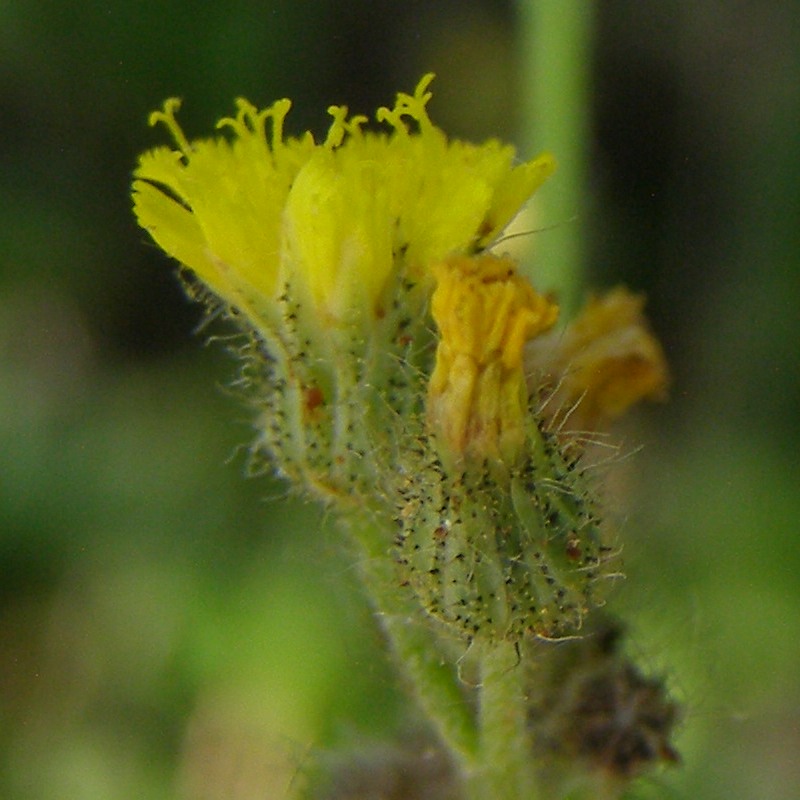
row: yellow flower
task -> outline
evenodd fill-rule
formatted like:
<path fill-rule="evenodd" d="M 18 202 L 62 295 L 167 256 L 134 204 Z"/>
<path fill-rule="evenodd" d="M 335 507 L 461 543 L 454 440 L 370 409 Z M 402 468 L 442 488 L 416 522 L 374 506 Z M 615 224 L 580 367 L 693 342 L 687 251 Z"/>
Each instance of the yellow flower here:
<path fill-rule="evenodd" d="M 431 121 L 427 113 L 432 75 L 425 75 L 412 94 L 399 93 L 394 106 L 376 111 L 377 131 L 367 130 L 367 117 L 349 115 L 345 107 L 331 106 L 332 123 L 323 142 L 317 143 L 309 132 L 295 139 L 284 136 L 283 127 L 291 102 L 282 99 L 262 111 L 239 99 L 236 116 L 219 121 L 220 135 L 190 143 L 175 118 L 180 102 L 170 99 L 150 120 L 167 126 L 176 147 L 160 147 L 141 156 L 133 184 L 134 210 L 140 224 L 167 253 L 179 261 L 252 336 L 243 377 L 258 411 L 258 435 L 253 451 L 256 458 L 266 455 L 272 467 L 317 496 L 342 503 L 375 493 L 376 481 L 386 480 L 387 454 L 400 442 L 416 436 L 405 428 L 419 418 L 424 382 L 431 369 L 429 298 L 449 258 L 474 256 L 492 244 L 527 199 L 555 168 L 549 154 L 516 165 L 514 148 L 493 140 L 477 145 L 448 139 Z M 506 351 L 520 350 L 526 326 L 508 328 L 516 344 Z M 491 371 L 479 358 L 480 381 L 487 382 Z M 516 410 L 514 399 L 504 396 L 503 402 Z"/>
<path fill-rule="evenodd" d="M 643 313 L 644 297 L 633 294 L 623 287 L 618 287 L 603 296 L 593 297 L 563 332 L 545 337 L 529 345 L 526 362 L 533 380 L 550 388 L 556 395 L 546 403 L 551 412 L 569 409 L 570 428 L 596 430 L 618 417 L 642 399 L 664 399 L 669 378 L 669 372 L 661 345 L 650 331 Z"/>
<path fill-rule="evenodd" d="M 189 143 L 174 117 L 180 103 L 173 99 L 151 117 L 151 123 L 165 123 L 178 148 L 161 147 L 143 155 L 135 172 L 134 207 L 139 222 L 163 249 L 188 268 L 228 306 L 247 317 L 257 329 L 279 326 L 285 311 L 277 310 L 275 299 L 286 292 L 322 326 L 334 327 L 382 317 L 398 275 L 414 284 L 427 279 L 429 266 L 454 253 L 474 252 L 490 244 L 555 167 L 549 154 L 516 166 L 514 148 L 492 140 L 480 145 L 449 140 L 429 119 L 426 108 L 432 75 L 424 76 L 413 95 L 400 93 L 393 108 L 380 108 L 375 117 L 389 128 L 381 132 L 364 131 L 365 116 L 349 116 L 346 107 L 330 107 L 333 120 L 324 143 L 316 144 L 310 133 L 296 139 L 283 136 L 283 124 L 291 102 L 282 99 L 263 111 L 239 99 L 237 116 L 218 123 L 232 135 Z"/>
<path fill-rule="evenodd" d="M 440 333 L 435 367 L 429 383 L 428 413 L 433 429 L 448 452 L 458 458 L 463 456 L 513 461 L 519 453 L 525 438 L 525 418 L 529 405 L 523 369 L 523 347 L 527 341 L 551 327 L 557 318 L 558 307 L 540 294 L 518 273 L 512 260 L 487 254 L 473 257 L 455 257 L 437 264 L 434 269 L 437 285 L 432 298 L 431 311 Z"/>
<path fill-rule="evenodd" d="M 525 366 L 526 344 L 553 326 L 559 310 L 518 272 L 515 260 L 488 252 L 525 201 L 555 169 L 549 154 L 515 165 L 515 149 L 493 140 L 477 145 L 448 139 L 427 116 L 431 75 L 425 75 L 412 94 L 399 94 L 393 107 L 377 110 L 378 131 L 367 130 L 367 119 L 334 105 L 328 135 L 318 144 L 309 133 L 289 139 L 282 132 L 290 102 L 282 99 L 263 111 L 240 99 L 235 117 L 222 119 L 218 136 L 190 143 L 176 120 L 178 101 L 170 100 L 150 120 L 167 126 L 175 144 L 143 154 L 134 175 L 134 207 L 139 223 L 167 253 L 179 261 L 245 331 L 243 380 L 256 413 L 253 466 L 271 470 L 343 514 L 369 521 L 370 553 L 393 551 L 403 583 L 426 611 L 465 638 L 518 643 L 531 635 L 555 638 L 574 633 L 599 594 L 596 587 L 608 560 L 595 500 L 574 460 L 530 406 Z"/>

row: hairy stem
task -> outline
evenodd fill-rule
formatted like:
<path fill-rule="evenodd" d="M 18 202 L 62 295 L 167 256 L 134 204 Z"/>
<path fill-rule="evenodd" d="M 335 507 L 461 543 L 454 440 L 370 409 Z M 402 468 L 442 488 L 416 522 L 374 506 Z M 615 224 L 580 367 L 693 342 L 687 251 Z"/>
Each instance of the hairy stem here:
<path fill-rule="evenodd" d="M 482 646 L 479 656 L 480 680 L 479 724 L 480 728 L 480 766 L 468 782 L 468 795 L 471 800 L 490 798 L 494 800 L 535 800 L 539 799 L 526 724 L 526 704 L 523 680 L 524 671 L 517 650 L 507 642 L 496 642 Z"/>
<path fill-rule="evenodd" d="M 400 585 L 393 560 L 388 553 L 389 534 L 376 519 L 363 519 L 349 525 L 350 532 L 361 553 L 361 576 L 368 596 L 376 610 L 395 656 L 411 685 L 420 706 L 445 744 L 464 770 L 470 770 L 477 759 L 478 737 L 473 713 L 462 691 L 456 668 L 442 653 L 435 636 L 428 623 L 422 616 L 418 604 Z"/>

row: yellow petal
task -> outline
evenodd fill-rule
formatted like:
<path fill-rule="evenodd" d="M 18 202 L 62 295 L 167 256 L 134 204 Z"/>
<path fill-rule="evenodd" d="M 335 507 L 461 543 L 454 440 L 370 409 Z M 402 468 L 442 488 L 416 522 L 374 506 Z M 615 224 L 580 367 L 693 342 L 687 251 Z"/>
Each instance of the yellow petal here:
<path fill-rule="evenodd" d="M 141 227 L 147 230 L 157 244 L 167 253 L 189 268 L 213 289 L 218 291 L 220 287 L 216 269 L 210 257 L 203 233 L 194 215 L 189 210 L 147 181 L 137 180 L 133 186 L 134 212 Z"/>
<path fill-rule="evenodd" d="M 495 239 L 517 214 L 520 208 L 556 170 L 556 161 L 550 153 L 543 153 L 534 159 L 513 169 L 497 188 L 484 225 L 485 231 L 479 241 L 479 246 L 485 246 Z"/>

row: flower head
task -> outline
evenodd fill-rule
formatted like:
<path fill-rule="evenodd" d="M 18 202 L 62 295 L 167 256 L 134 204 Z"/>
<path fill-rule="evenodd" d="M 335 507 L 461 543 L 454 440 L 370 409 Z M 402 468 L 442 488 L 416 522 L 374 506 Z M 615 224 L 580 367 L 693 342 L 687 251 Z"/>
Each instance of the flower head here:
<path fill-rule="evenodd" d="M 480 145 L 449 140 L 430 120 L 426 109 L 432 75 L 424 76 L 413 95 L 400 93 L 393 108 L 380 108 L 375 116 L 387 129 L 377 132 L 365 130 L 366 117 L 348 115 L 347 107 L 331 106 L 333 121 L 324 142 L 317 144 L 309 133 L 296 139 L 283 136 L 283 124 L 291 102 L 282 99 L 263 111 L 240 99 L 236 117 L 222 119 L 218 126 L 231 135 L 189 143 L 175 119 L 179 101 L 169 100 L 150 122 L 166 124 L 178 148 L 161 147 L 142 156 L 135 174 L 134 202 L 137 219 L 163 249 L 187 267 L 228 305 L 245 314 L 256 327 L 275 324 L 274 300 L 287 286 L 329 326 L 384 314 L 387 288 L 398 272 L 414 282 L 426 279 L 429 266 L 452 254 L 480 249 L 495 239 L 523 203 L 554 169 L 549 154 L 516 166 L 514 148 L 492 140 Z"/>
<path fill-rule="evenodd" d="M 428 411 L 434 430 L 447 450 L 458 459 L 462 456 L 513 460 L 523 444 L 528 399 L 523 370 L 523 347 L 527 341 L 551 327 L 557 318 L 558 307 L 533 289 L 529 282 L 517 272 L 515 262 L 484 253 L 472 258 L 456 257 L 438 264 L 434 269 L 437 285 L 432 298 L 432 314 L 440 333 L 436 362 L 429 384 Z"/>
<path fill-rule="evenodd" d="M 150 120 L 166 126 L 176 144 L 142 154 L 135 172 L 134 209 L 140 225 L 203 286 L 245 331 L 243 383 L 250 389 L 257 420 L 252 459 L 345 514 L 366 515 L 381 537 L 375 552 L 394 551 L 401 579 L 426 611 L 463 637 L 517 642 L 528 636 L 558 637 L 574 633 L 597 598 L 609 558 L 594 495 L 572 457 L 529 402 L 524 350 L 554 324 L 559 308 L 521 276 L 514 261 L 488 251 L 521 206 L 555 168 L 548 154 L 517 166 L 514 148 L 492 140 L 479 145 L 451 140 L 429 120 L 430 74 L 409 94 L 399 93 L 394 106 L 377 110 L 378 131 L 340 105 L 329 108 L 333 120 L 324 141 L 282 134 L 290 103 L 282 99 L 262 111 L 240 99 L 235 117 L 220 120 L 218 136 L 190 143 L 176 120 L 178 101 L 170 100 Z"/>
<path fill-rule="evenodd" d="M 492 140 L 480 145 L 451 140 L 431 122 L 427 111 L 432 75 L 425 75 L 412 94 L 399 93 L 394 106 L 376 111 L 377 130 L 368 129 L 366 117 L 349 115 L 346 107 L 331 106 L 332 121 L 324 141 L 316 142 L 310 133 L 292 139 L 282 133 L 290 102 L 282 99 L 262 111 L 240 99 L 235 117 L 220 120 L 218 136 L 190 143 L 176 120 L 179 101 L 170 99 L 150 120 L 166 126 L 176 144 L 142 154 L 134 176 L 134 209 L 139 222 L 165 251 L 179 261 L 254 338 L 246 378 L 256 389 L 260 431 L 255 450 L 266 453 L 279 470 L 316 494 L 338 499 L 358 495 L 357 483 L 373 488 L 382 467 L 366 454 L 386 453 L 405 432 L 394 430 L 410 411 L 419 416 L 422 387 L 431 367 L 429 300 L 436 283 L 446 292 L 448 264 L 460 264 L 492 243 L 530 195 L 555 169 L 549 154 L 516 165 L 514 148 Z M 507 329 L 515 344 L 502 345 L 500 328 L 492 332 L 503 355 L 502 376 L 487 368 L 494 355 L 479 356 L 476 362 L 483 383 L 502 386 L 502 403 L 516 411 L 520 380 L 507 380 L 531 324 L 522 309 L 529 299 L 518 278 L 489 278 L 486 266 L 475 284 L 486 284 L 492 297 L 473 292 L 475 303 L 491 315 L 493 303 L 510 290 Z M 491 389 L 484 402 L 498 403 L 498 389 Z M 461 358 L 460 345 L 452 345 L 453 356 Z"/>

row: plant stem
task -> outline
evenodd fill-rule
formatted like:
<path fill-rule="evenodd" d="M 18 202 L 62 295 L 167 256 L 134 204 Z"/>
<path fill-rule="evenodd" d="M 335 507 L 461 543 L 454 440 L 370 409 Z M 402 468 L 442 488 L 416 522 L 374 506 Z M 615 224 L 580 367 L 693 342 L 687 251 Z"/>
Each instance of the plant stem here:
<path fill-rule="evenodd" d="M 484 645 L 479 656 L 481 676 L 479 717 L 481 757 L 480 769 L 468 782 L 469 797 L 473 800 L 536 800 L 539 796 L 536 784 L 528 733 L 527 734 L 525 691 L 523 681 L 525 671 L 520 663 L 519 654 L 511 644 L 501 642 Z"/>
<path fill-rule="evenodd" d="M 585 262 L 585 238 L 582 211 L 586 204 L 586 167 L 590 117 L 589 94 L 593 4 L 584 0 L 519 0 L 521 67 L 522 136 L 523 148 L 552 150 L 558 162 L 558 174 L 536 194 L 537 217 L 542 227 L 554 226 L 536 238 L 535 281 L 538 289 L 556 292 L 561 305 L 568 314 L 574 311 L 582 288 L 582 273 Z"/>
<path fill-rule="evenodd" d="M 387 556 L 388 534 L 375 519 L 361 518 L 356 522 L 350 521 L 349 530 L 360 551 L 361 576 L 367 592 L 380 617 L 382 625 L 399 663 L 409 679 L 421 707 L 460 766 L 469 800 L 538 800 L 527 728 L 524 677 L 525 671 L 514 645 L 504 642 L 475 644 L 472 656 L 477 659 L 480 679 L 477 716 L 462 690 L 457 670 L 443 655 L 434 631 L 420 615 L 420 608 L 398 583 L 392 559 Z"/>
<path fill-rule="evenodd" d="M 407 677 L 422 709 L 464 771 L 470 771 L 475 765 L 479 743 L 474 717 L 461 688 L 456 668 L 444 657 L 433 633 L 426 620 L 420 618 L 420 608 L 400 586 L 394 563 L 388 552 L 389 532 L 383 530 L 376 519 L 362 519 L 357 522 L 350 521 L 349 530 L 361 553 L 361 575 L 366 591 L 380 618 L 381 623 L 396 657 Z"/>

